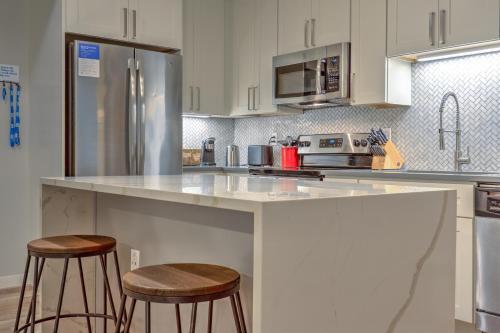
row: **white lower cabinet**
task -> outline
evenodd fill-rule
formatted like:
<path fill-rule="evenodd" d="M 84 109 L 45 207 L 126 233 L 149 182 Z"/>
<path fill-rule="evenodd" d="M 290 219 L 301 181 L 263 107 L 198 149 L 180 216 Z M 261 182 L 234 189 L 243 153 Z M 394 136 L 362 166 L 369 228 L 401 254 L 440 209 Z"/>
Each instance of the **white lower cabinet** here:
<path fill-rule="evenodd" d="M 474 302 L 473 287 L 473 217 L 474 213 L 473 208 L 473 197 L 474 185 L 470 184 L 413 182 L 377 180 L 367 179 L 360 179 L 359 184 L 383 184 L 405 186 L 414 186 L 438 188 L 449 188 L 457 191 L 457 224 L 456 253 L 455 318 L 464 322 L 473 323 Z"/>
<path fill-rule="evenodd" d="M 465 218 L 457 218 L 456 260 L 456 262 L 455 309 L 455 318 L 462 321 L 472 323 L 474 310 L 473 306 L 474 302 L 473 283 L 473 219 Z"/>

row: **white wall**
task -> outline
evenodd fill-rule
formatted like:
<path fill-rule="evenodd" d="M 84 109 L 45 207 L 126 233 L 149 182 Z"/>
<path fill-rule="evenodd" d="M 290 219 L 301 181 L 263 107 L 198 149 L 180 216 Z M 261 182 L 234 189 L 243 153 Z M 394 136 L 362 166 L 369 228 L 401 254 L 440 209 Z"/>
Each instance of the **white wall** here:
<path fill-rule="evenodd" d="M 30 162 L 29 158 L 30 144 L 29 129 L 31 108 L 29 95 L 30 91 L 29 76 L 29 33 L 28 0 L 2 0 L 0 14 L 0 63 L 20 65 L 22 91 L 21 110 L 22 125 L 21 130 L 21 147 L 13 149 L 9 147 L 9 107 L 7 103 L 0 102 L 0 285 L 5 281 L 5 277 L 18 274 L 23 270 L 26 250 L 26 242 L 31 234 L 31 209 L 30 176 Z"/>
<path fill-rule="evenodd" d="M 0 103 L 0 288 L 8 287 L 17 282 L 24 268 L 27 242 L 39 234 L 39 180 L 40 176 L 62 175 L 63 123 L 63 66 L 62 0 L 1 0 L 2 9 L 0 13 L 0 63 L 20 65 L 21 83 L 23 89 L 21 113 L 22 123 L 21 134 L 22 146 L 13 150 L 9 145 L 9 123 L 8 104 Z"/>
<path fill-rule="evenodd" d="M 40 177 L 47 176 L 63 176 L 64 120 L 64 38 L 63 28 L 62 0 L 28 0 L 30 4 L 30 83 L 31 89 L 30 102 L 33 107 L 30 126 L 30 162 L 32 210 L 31 238 L 40 236 L 40 185 Z"/>

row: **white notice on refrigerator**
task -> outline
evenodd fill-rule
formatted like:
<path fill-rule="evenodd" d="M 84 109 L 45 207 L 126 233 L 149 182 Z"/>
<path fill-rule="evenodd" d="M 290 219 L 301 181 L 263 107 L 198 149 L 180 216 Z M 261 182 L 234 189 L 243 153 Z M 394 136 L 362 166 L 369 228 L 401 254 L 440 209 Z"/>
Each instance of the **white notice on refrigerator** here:
<path fill-rule="evenodd" d="M 78 75 L 81 76 L 88 77 L 99 78 L 100 74 L 100 47 L 98 44 L 86 43 L 80 43 L 78 46 Z"/>

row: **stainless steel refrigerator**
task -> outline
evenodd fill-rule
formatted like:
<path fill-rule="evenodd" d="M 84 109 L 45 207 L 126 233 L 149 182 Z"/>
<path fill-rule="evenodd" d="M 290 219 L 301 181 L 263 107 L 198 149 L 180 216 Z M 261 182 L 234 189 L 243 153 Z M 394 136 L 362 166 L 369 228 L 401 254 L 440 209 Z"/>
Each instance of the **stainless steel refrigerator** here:
<path fill-rule="evenodd" d="M 66 155 L 66 176 L 75 176 L 160 175 L 180 174 L 182 170 L 182 63 L 180 55 L 158 52 L 123 46 L 96 43 L 84 41 L 75 41 L 68 44 L 67 56 Z"/>

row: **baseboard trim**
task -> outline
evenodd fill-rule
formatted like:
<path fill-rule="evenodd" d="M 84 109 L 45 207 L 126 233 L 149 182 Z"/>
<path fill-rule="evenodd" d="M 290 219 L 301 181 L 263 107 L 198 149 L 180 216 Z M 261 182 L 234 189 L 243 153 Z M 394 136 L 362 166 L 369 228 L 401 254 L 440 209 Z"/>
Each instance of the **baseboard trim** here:
<path fill-rule="evenodd" d="M 18 274 L 20 275 L 0 276 L 0 289 L 7 289 L 11 288 L 20 287 L 22 283 L 23 274 Z"/>

